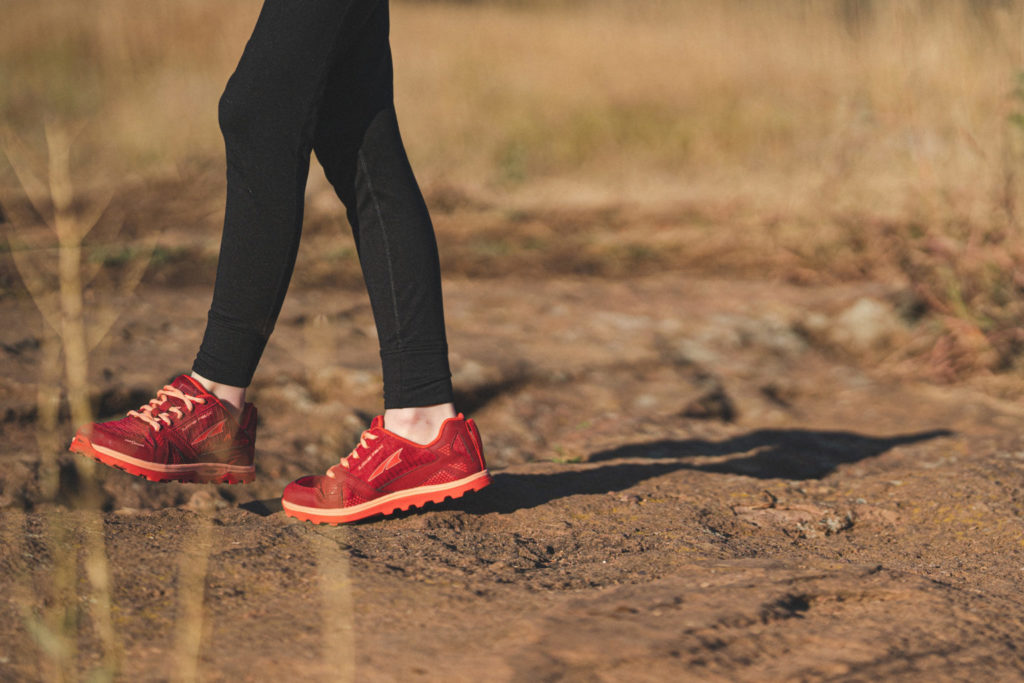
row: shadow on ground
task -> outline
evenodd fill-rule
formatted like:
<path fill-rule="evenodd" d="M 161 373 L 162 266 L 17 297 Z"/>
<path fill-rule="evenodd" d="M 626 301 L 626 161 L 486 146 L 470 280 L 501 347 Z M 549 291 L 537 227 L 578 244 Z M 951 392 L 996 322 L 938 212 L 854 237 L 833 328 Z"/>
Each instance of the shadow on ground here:
<path fill-rule="evenodd" d="M 677 460 L 673 462 L 621 463 L 553 473 L 497 473 L 487 495 L 470 497 L 450 504 L 450 508 L 462 510 L 471 514 L 508 513 L 541 505 L 572 495 L 608 493 L 627 489 L 645 480 L 684 469 L 740 475 L 764 479 L 785 479 L 796 480 L 819 479 L 835 471 L 838 466 L 877 456 L 897 446 L 950 436 L 954 433 L 946 429 L 886 437 L 871 437 L 849 432 L 801 430 L 759 430 L 719 442 L 700 440 L 664 440 L 639 444 L 631 444 L 591 454 L 589 462 L 597 462 L 637 458 L 652 460 Z M 693 462 L 695 458 L 708 457 L 720 458 L 732 455 L 737 457 L 712 463 Z"/>
<path fill-rule="evenodd" d="M 851 432 L 788 429 L 784 430 L 760 430 L 717 442 L 698 439 L 658 441 L 626 445 L 592 454 L 587 461 L 595 462 L 631 458 L 653 459 L 737 456 L 724 462 L 686 465 L 695 469 L 764 478 L 781 478 L 799 480 L 821 478 L 833 472 L 838 465 L 851 463 L 879 455 L 895 447 L 954 435 L 951 430 L 935 430 L 885 437 L 867 436 Z"/>

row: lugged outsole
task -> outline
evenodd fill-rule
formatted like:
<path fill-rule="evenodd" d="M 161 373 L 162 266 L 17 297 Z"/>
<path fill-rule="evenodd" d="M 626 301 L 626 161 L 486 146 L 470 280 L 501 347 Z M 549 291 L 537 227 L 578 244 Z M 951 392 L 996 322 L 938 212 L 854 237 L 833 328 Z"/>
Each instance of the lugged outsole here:
<path fill-rule="evenodd" d="M 439 503 L 460 498 L 467 493 L 478 491 L 491 484 L 492 480 L 486 469 L 468 477 L 451 483 L 449 488 L 422 493 L 422 488 L 412 489 L 406 495 L 355 513 L 318 514 L 307 509 L 297 509 L 282 497 L 282 506 L 285 514 L 291 517 L 316 524 L 326 524 L 332 526 L 356 521 L 379 515 L 385 516 L 415 508 L 420 508 L 431 503 Z"/>
<path fill-rule="evenodd" d="M 251 483 L 255 477 L 255 473 L 215 472 L 218 466 L 214 464 L 207 464 L 196 466 L 206 470 L 205 472 L 200 469 L 183 471 L 179 473 L 170 473 L 148 470 L 123 461 L 96 450 L 88 439 L 80 435 L 76 435 L 72 441 L 68 450 L 90 458 L 105 465 L 121 470 L 131 475 L 141 477 L 153 482 L 209 483 L 224 484 L 238 484 Z"/>

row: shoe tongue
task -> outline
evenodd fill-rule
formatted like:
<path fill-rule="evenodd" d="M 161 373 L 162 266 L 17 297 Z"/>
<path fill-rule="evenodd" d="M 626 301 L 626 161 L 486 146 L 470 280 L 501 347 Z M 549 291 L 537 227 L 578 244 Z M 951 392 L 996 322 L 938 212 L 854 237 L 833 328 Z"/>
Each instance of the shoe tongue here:
<path fill-rule="evenodd" d="M 370 425 L 370 429 L 384 429 L 384 419 L 382 415 L 379 415 L 374 417 Z"/>
<path fill-rule="evenodd" d="M 224 410 L 234 417 L 230 410 L 225 405 L 216 395 L 206 390 L 198 381 L 191 377 L 183 374 L 174 379 L 171 386 L 179 390 L 184 394 L 188 396 L 194 396 L 221 405 Z M 169 397 L 161 407 L 162 411 L 171 405 L 182 403 L 180 399 L 173 397 Z"/>
<path fill-rule="evenodd" d="M 203 397 L 209 393 L 194 379 L 186 375 L 179 375 L 170 385 L 180 390 L 186 395 Z"/>
<path fill-rule="evenodd" d="M 186 375 L 178 375 L 170 385 L 176 389 L 180 389 L 190 396 L 201 396 L 207 392 L 200 383 Z"/>

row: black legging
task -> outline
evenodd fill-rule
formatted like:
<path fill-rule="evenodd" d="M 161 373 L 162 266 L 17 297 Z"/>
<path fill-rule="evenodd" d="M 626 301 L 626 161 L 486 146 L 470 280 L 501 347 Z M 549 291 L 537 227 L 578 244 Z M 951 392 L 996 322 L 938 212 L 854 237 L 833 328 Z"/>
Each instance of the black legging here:
<path fill-rule="evenodd" d="M 219 103 L 219 119 L 227 150 L 227 203 L 217 276 L 207 328 L 192 370 L 213 381 L 236 386 L 248 386 L 279 313 L 293 269 L 300 237 L 305 187 L 312 149 L 346 208 L 369 295 L 380 342 L 386 409 L 428 405 L 452 401 L 437 250 L 433 227 L 401 141 L 394 109 L 387 0 L 266 0 L 253 33 Z"/>

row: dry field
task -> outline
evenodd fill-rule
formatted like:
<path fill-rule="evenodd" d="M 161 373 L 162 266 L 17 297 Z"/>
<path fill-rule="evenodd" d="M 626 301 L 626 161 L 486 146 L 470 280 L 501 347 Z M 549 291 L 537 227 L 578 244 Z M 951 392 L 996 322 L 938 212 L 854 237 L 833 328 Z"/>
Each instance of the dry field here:
<path fill-rule="evenodd" d="M 0 680 L 921 680 L 1003 680 L 1024 678 L 1024 441 L 1024 227 L 1024 2 L 909 0 L 392 2 L 397 105 L 407 145 L 438 227 L 458 403 L 480 423 L 495 485 L 462 501 L 339 529 L 292 523 L 276 500 L 287 481 L 333 464 L 381 407 L 375 333 L 343 212 L 318 168 L 309 179 L 304 237 L 292 289 L 251 392 L 261 411 L 256 483 L 245 487 L 157 485 L 88 466 L 63 452 L 76 423 L 133 409 L 189 364 L 201 336 L 216 262 L 225 183 L 215 104 L 260 9 L 257 0 L 5 0 L 0 9 L 0 568 Z"/>

